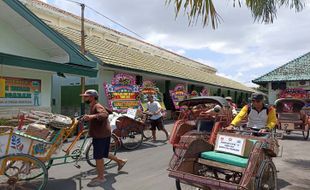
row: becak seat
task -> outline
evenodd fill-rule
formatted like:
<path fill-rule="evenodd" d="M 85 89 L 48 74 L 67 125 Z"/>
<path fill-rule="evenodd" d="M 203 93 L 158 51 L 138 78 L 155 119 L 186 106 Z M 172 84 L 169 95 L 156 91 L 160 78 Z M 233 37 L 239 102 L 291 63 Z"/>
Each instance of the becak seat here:
<path fill-rule="evenodd" d="M 215 122 L 214 120 L 210 120 L 200 119 L 198 120 L 197 121 L 197 131 L 201 132 L 205 132 L 210 134 L 211 133 L 214 126 Z"/>

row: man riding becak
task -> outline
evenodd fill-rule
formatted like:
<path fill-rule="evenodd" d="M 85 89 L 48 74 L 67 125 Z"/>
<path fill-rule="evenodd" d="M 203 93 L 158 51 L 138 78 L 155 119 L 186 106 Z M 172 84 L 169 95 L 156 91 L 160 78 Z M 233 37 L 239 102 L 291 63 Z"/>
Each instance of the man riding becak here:
<path fill-rule="evenodd" d="M 250 128 L 255 130 L 259 130 L 259 132 L 265 132 L 270 131 L 275 127 L 277 119 L 276 118 L 276 112 L 274 108 L 270 106 L 265 105 L 264 102 L 264 98 L 263 94 L 259 93 L 254 93 L 251 95 L 251 99 L 252 103 L 244 106 L 239 113 L 234 119 L 229 126 L 224 129 L 231 130 L 236 126 L 244 119 L 248 117 L 247 129 L 248 128 Z"/>

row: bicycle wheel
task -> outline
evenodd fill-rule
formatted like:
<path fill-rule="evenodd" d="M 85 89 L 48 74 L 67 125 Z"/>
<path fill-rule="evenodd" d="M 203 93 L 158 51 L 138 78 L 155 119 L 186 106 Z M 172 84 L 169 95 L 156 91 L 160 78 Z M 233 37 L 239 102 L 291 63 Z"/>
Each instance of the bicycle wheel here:
<path fill-rule="evenodd" d="M 193 186 L 183 183 L 181 183 L 179 179 L 176 179 L 175 183 L 176 187 L 177 190 L 210 190 L 210 188 L 206 188 L 208 187 L 202 189 L 197 187 Z"/>
<path fill-rule="evenodd" d="M 138 129 L 136 128 L 132 130 L 131 131 L 130 127 L 126 129 L 130 131 L 123 131 L 121 139 L 123 147 L 129 150 L 132 150 L 137 148 L 142 144 L 143 138 L 143 130 Z"/>
<path fill-rule="evenodd" d="M 27 190 L 34 190 L 32 189 L 40 190 L 44 190 L 47 184 L 48 177 L 48 173 L 44 163 L 37 158 L 26 154 L 10 154 L 0 158 L 0 189 L 4 189 Z M 40 174 L 43 176 L 39 178 Z"/>
<path fill-rule="evenodd" d="M 276 168 L 273 162 L 271 161 L 263 161 L 263 162 L 260 166 L 259 170 L 258 171 L 258 175 L 256 176 L 255 185 L 255 189 L 270 190 L 277 190 L 278 188 L 277 179 L 277 175 Z"/>
<path fill-rule="evenodd" d="M 150 124 L 146 124 L 143 131 L 143 138 L 146 140 L 148 140 L 152 138 L 152 134 L 151 125 Z"/>
<path fill-rule="evenodd" d="M 86 160 L 89 165 L 93 167 L 96 167 L 96 163 L 94 159 L 93 158 L 93 145 L 90 141 L 90 143 L 87 143 L 86 152 Z M 110 148 L 109 153 L 113 155 L 116 155 L 117 151 L 119 147 L 118 142 L 119 141 L 116 135 L 114 134 L 112 134 L 110 144 Z M 112 160 L 108 158 L 106 158 L 105 161 L 105 166 L 109 164 Z"/>

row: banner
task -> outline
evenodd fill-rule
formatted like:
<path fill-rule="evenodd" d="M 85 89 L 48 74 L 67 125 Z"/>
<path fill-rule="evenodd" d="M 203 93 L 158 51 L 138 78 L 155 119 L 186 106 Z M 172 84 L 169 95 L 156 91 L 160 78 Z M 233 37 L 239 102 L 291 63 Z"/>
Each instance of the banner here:
<path fill-rule="evenodd" d="M 115 75 L 111 83 L 112 84 L 105 84 L 105 91 L 108 98 L 110 108 L 114 111 L 119 112 L 125 113 L 126 112 L 128 108 L 139 109 L 140 107 L 139 86 L 135 84 L 135 77 L 131 75 L 121 73 L 116 75 Z"/>
<path fill-rule="evenodd" d="M 179 84 L 173 89 L 175 90 L 170 90 L 169 92 L 175 107 L 175 109 L 179 109 L 178 103 L 183 100 L 185 100 L 188 96 L 188 92 L 187 94 L 186 89 L 184 85 L 183 84 Z"/>
<path fill-rule="evenodd" d="M 203 88 L 201 92 L 200 93 L 201 96 L 209 96 L 209 92 L 207 88 Z"/>
<path fill-rule="evenodd" d="M 6 77 L 1 77 L 0 80 L 0 106 L 40 106 L 41 104 L 41 80 L 33 79 L 16 78 Z"/>
<path fill-rule="evenodd" d="M 281 98 L 292 98 L 303 99 L 310 98 L 308 92 L 302 88 L 291 88 L 283 90 L 279 93 L 278 97 Z"/>
<path fill-rule="evenodd" d="M 165 110 L 166 109 L 163 101 L 163 94 L 159 92 L 159 88 L 156 87 L 155 82 L 148 80 L 144 80 L 142 85 L 140 89 L 140 95 L 141 103 L 144 111 L 145 110 L 147 109 L 147 103 L 148 101 L 147 97 L 148 95 L 152 95 L 154 98 L 154 100 L 159 102 L 162 108 L 163 109 Z"/>
<path fill-rule="evenodd" d="M 195 90 L 193 90 L 190 94 L 190 98 L 191 98 L 199 96 L 198 92 Z"/>

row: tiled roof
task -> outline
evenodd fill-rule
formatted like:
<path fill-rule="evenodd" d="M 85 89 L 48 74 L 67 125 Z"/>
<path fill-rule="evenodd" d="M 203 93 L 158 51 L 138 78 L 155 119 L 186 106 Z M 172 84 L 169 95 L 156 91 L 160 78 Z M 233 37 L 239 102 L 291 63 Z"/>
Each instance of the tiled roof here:
<path fill-rule="evenodd" d="M 163 75 L 171 76 L 194 81 L 216 85 L 230 88 L 243 90 L 247 91 L 251 91 L 253 90 L 235 81 L 218 76 L 214 74 L 207 73 L 199 68 L 195 67 L 179 62 L 175 62 L 171 60 L 165 59 L 142 52 L 129 47 L 124 46 L 111 41 L 106 40 L 91 36 L 87 36 L 85 42 L 86 48 L 89 52 L 97 57 L 105 64 L 113 66 L 119 66 L 127 68 L 139 70 Z M 50 26 L 57 31 L 62 34 L 66 37 L 71 40 L 76 44 L 80 44 L 80 32 L 67 28 L 63 28 L 54 26 Z"/>
<path fill-rule="evenodd" d="M 101 60 L 105 66 L 111 66 L 127 68 L 140 71 L 167 76 L 179 78 L 185 80 L 201 83 L 209 84 L 228 88 L 251 92 L 255 91 L 254 90 L 240 83 L 214 74 L 206 72 L 207 71 L 200 66 L 203 64 L 197 64 L 196 62 L 184 61 L 176 61 L 147 53 L 141 51 L 137 49 L 114 42 L 103 38 L 99 38 L 88 34 L 85 41 L 86 50 Z M 52 23 L 47 23 L 52 28 L 76 44 L 80 44 L 80 31 L 67 27 L 57 26 Z M 137 42 L 143 45 L 138 39 Z M 56 10 L 50 9 L 48 11 L 54 11 Z M 70 14 L 66 15 L 70 17 Z M 160 51 L 164 51 L 162 48 Z"/>
<path fill-rule="evenodd" d="M 205 64 L 200 63 L 196 61 L 175 53 L 166 49 L 157 46 L 125 34 L 113 29 L 106 27 L 95 22 L 87 19 L 85 17 L 85 23 L 91 24 L 92 25 L 109 31 L 112 33 L 122 36 L 127 37 L 125 38 L 131 39 L 141 44 L 142 43 L 146 45 L 146 46 L 150 46 L 155 48 L 159 50 L 176 56 L 183 59 L 187 62 L 191 62 L 192 65 L 196 65 L 200 67 L 202 67 L 210 71 L 214 72 L 218 71 L 214 68 Z M 31 9 L 36 8 L 48 10 L 52 13 L 57 13 L 70 18 L 73 18 L 80 23 L 81 17 L 78 16 L 71 13 L 58 8 L 50 5 L 39 0 L 19 0 L 21 1 L 29 8 Z"/>
<path fill-rule="evenodd" d="M 293 81 L 306 80 L 310 80 L 310 52 L 309 52 L 295 59 L 276 69 L 252 81 L 255 83 L 260 84 L 268 82 L 279 81 Z"/>

